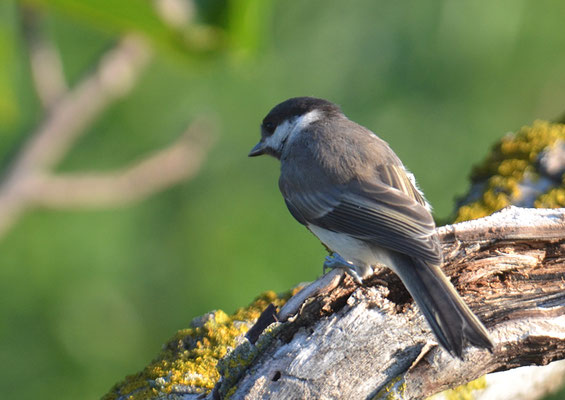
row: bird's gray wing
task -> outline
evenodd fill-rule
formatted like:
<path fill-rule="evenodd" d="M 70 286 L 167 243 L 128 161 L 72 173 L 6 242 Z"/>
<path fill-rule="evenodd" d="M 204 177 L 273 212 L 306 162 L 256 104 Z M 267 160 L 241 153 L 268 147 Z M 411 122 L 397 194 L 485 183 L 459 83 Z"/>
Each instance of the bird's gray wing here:
<path fill-rule="evenodd" d="M 336 232 L 341 232 L 361 240 L 439 265 L 443 259 L 435 230 L 435 224 L 431 215 L 418 198 L 376 178 L 369 181 L 354 180 L 342 185 L 325 184 L 318 182 L 310 187 L 301 185 L 301 190 L 297 190 L 295 186 L 281 179 L 280 187 L 290 212 L 301 223 L 307 225 L 312 224 Z"/>
<path fill-rule="evenodd" d="M 383 183 L 399 190 L 409 197 L 414 199 L 415 201 L 424 206 L 427 206 L 427 203 L 420 191 L 416 187 L 414 181 L 410 179 L 405 169 L 402 165 L 392 164 L 381 164 L 376 167 L 375 171 L 378 175 L 378 179 Z"/>

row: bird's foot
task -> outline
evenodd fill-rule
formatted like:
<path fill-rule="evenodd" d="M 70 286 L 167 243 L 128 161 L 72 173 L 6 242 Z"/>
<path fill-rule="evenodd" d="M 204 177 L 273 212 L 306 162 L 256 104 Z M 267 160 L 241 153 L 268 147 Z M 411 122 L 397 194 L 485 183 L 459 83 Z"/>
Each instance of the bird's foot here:
<path fill-rule="evenodd" d="M 323 265 L 323 273 L 325 274 L 327 269 L 334 269 L 338 268 L 345 269 L 353 278 L 358 284 L 362 285 L 362 277 L 358 274 L 356 266 L 346 260 L 341 256 L 337 253 L 334 252 L 331 256 L 326 256 L 325 261 Z"/>
<path fill-rule="evenodd" d="M 334 252 L 331 256 L 326 256 L 325 259 L 324 266 L 323 264 L 324 274 L 328 269 L 343 268 L 355 268 L 355 266 L 351 263 L 345 260 L 342 256 L 337 253 Z"/>

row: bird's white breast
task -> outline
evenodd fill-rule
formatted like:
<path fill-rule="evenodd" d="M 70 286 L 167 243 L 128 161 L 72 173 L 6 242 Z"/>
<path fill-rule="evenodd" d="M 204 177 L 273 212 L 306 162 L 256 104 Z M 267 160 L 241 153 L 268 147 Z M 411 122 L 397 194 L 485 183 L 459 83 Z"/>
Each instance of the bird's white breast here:
<path fill-rule="evenodd" d="M 385 265 L 390 268 L 394 266 L 390 256 L 390 252 L 385 249 L 352 237 L 346 234 L 332 231 L 310 224 L 307 226 L 328 248 L 337 253 L 347 261 L 359 267 L 373 266 L 379 264 Z"/>

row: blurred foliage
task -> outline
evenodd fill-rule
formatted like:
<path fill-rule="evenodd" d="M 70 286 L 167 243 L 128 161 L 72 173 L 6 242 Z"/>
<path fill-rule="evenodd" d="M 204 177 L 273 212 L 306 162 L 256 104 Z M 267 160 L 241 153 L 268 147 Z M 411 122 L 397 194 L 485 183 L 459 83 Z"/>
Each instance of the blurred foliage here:
<path fill-rule="evenodd" d="M 267 289 L 282 291 L 320 274 L 324 251 L 316 239 L 290 217 L 277 190 L 278 164 L 269 158 L 247 160 L 246 153 L 259 138 L 258 123 L 273 105 L 291 96 L 312 95 L 331 99 L 342 106 L 347 115 L 378 133 L 388 141 L 417 177 L 439 217 L 450 214 L 454 196 L 465 192 L 471 165 L 482 159 L 490 146 L 504 133 L 538 119 L 555 119 L 565 110 L 565 40 L 563 20 L 565 3 L 527 0 L 491 2 L 459 2 L 448 0 L 394 2 L 367 0 L 351 3 L 321 0 L 307 1 L 225 0 L 185 2 L 188 23 L 169 23 L 157 9 L 158 0 L 31 0 L 24 3 L 43 14 L 46 32 L 60 51 L 67 80 L 72 86 L 86 76 L 122 33 L 135 32 L 145 37 L 155 49 L 155 58 L 130 96 L 114 104 L 85 134 L 58 168 L 63 171 L 115 169 L 171 142 L 199 115 L 217 115 L 222 137 L 198 178 L 129 207 L 87 212 L 36 210 L 27 214 L 0 242 L 0 351 L 4 365 L 1 384 L 5 398 L 75 399 L 99 397 L 126 374 L 142 369 L 173 332 L 187 326 L 191 318 L 218 307 L 231 312 Z M 27 52 L 21 29 L 18 1 L 0 1 L 0 164 L 5 168 L 22 143 L 44 118 L 31 83 Z"/>
<path fill-rule="evenodd" d="M 18 118 L 17 95 L 16 78 L 15 80 L 18 65 L 17 61 L 16 40 L 17 38 L 15 26 L 15 22 L 8 13 L 1 13 L 0 18 L 0 65 L 6 66 L 0 74 L 0 120 L 2 124 L 11 127 Z"/>
<path fill-rule="evenodd" d="M 65 17 L 73 19 L 89 27 L 112 34 L 122 34 L 130 32 L 135 32 L 141 34 L 161 50 L 175 52 L 180 54 L 188 59 L 199 55 L 203 52 L 217 50 L 217 42 L 213 34 L 203 35 L 199 34 L 198 28 L 203 28 L 195 23 L 185 24 L 182 28 L 167 23 L 156 11 L 156 1 L 136 0 L 121 0 L 117 2 L 110 0 L 30 0 L 26 3 L 58 12 Z"/>

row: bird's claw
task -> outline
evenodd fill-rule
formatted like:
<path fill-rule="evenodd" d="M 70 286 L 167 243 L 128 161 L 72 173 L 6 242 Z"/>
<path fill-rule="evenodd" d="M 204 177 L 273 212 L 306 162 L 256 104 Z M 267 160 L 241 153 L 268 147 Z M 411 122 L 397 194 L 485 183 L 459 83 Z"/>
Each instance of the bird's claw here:
<path fill-rule="evenodd" d="M 323 265 L 323 273 L 325 274 L 328 269 L 334 269 L 338 268 L 345 269 L 353 278 L 358 284 L 362 284 L 362 280 L 357 271 L 355 265 L 349 262 L 337 253 L 334 253 L 330 256 L 326 256 L 325 261 Z"/>
<path fill-rule="evenodd" d="M 328 269 L 343 268 L 354 268 L 354 265 L 350 263 L 347 261 L 337 253 L 333 253 L 330 257 L 329 255 L 325 257 L 325 261 L 323 266 L 324 270 L 324 274 Z"/>

